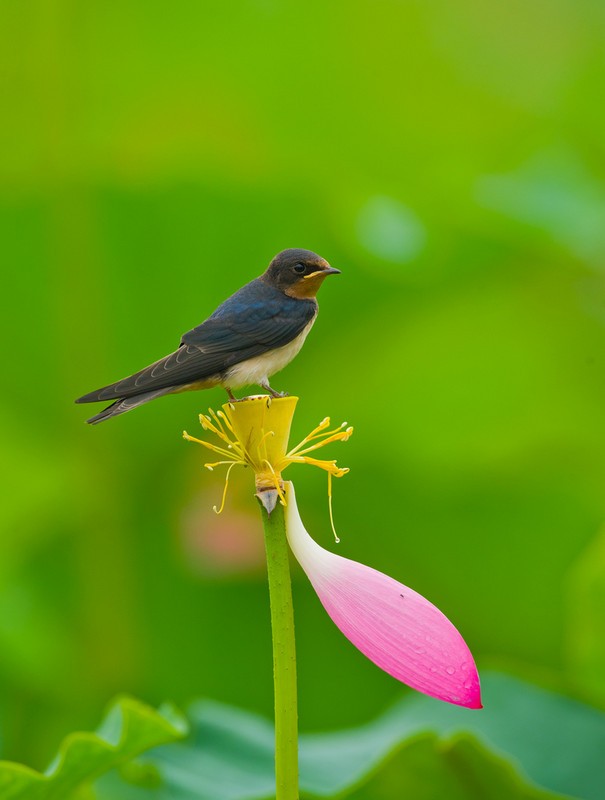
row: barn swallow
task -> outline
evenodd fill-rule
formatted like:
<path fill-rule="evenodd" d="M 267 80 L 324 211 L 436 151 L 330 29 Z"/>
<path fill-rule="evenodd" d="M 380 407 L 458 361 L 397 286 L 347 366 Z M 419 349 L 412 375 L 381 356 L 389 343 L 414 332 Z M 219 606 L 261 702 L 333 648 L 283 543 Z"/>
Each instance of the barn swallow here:
<path fill-rule="evenodd" d="M 220 305 L 208 319 L 182 336 L 179 349 L 130 376 L 78 398 L 75 403 L 112 401 L 110 405 L 86 421 L 92 425 L 126 412 L 163 395 L 218 386 L 225 388 L 231 401 L 236 401 L 232 391 L 255 383 L 274 397 L 284 396 L 270 387 L 269 378 L 288 364 L 299 352 L 317 316 L 318 310 L 316 294 L 326 276 L 341 272 L 315 253 L 302 249 L 288 249 L 275 256 L 264 273 L 243 287 Z"/>

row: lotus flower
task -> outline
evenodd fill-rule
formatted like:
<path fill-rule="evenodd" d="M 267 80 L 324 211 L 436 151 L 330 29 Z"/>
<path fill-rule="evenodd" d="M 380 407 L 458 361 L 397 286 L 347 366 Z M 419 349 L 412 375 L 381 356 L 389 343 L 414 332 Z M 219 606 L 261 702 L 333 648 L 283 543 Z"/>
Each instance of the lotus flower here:
<path fill-rule="evenodd" d="M 473 658 L 461 635 L 445 615 L 421 595 L 390 577 L 362 564 L 337 555 L 320 547 L 305 530 L 299 514 L 293 485 L 282 481 L 281 474 L 291 463 L 305 463 L 320 467 L 328 473 L 329 497 L 331 502 L 331 476 L 342 477 L 349 470 L 337 466 L 336 462 L 318 460 L 308 454 L 331 442 L 348 440 L 353 429 L 345 423 L 331 431 L 328 417 L 294 448 L 287 451 L 289 433 L 297 397 L 272 399 L 265 396 L 256 396 L 234 404 L 225 404 L 222 411 L 200 416 L 202 427 L 218 436 L 222 444 L 217 445 L 183 434 L 187 440 L 196 442 L 220 455 L 222 460 L 205 465 L 211 469 L 222 464 L 229 466 L 220 511 L 224 505 L 229 472 L 236 465 L 250 466 L 255 470 L 257 494 L 270 515 L 278 500 L 285 508 L 286 535 L 292 551 L 311 582 L 329 616 L 346 637 L 365 655 L 388 674 L 419 691 L 445 701 L 470 708 L 481 708 L 479 677 Z"/>
<path fill-rule="evenodd" d="M 235 466 L 249 466 L 254 470 L 257 495 L 270 515 L 279 499 L 282 505 L 286 505 L 281 474 L 290 464 L 297 463 L 307 464 L 321 468 L 328 473 L 328 494 L 330 501 L 330 516 L 332 523 L 331 498 L 331 477 L 343 477 L 350 469 L 338 467 L 335 460 L 323 460 L 312 457 L 308 454 L 334 441 L 347 441 L 354 429 L 345 423 L 330 431 L 330 418 L 326 417 L 294 448 L 287 450 L 292 418 L 299 398 L 292 396 L 274 398 L 264 395 L 245 397 L 235 403 L 226 403 L 217 413 L 213 410 L 199 416 L 202 428 L 215 434 L 221 441 L 220 445 L 204 441 L 183 432 L 183 437 L 188 441 L 195 442 L 221 456 L 221 460 L 204 464 L 211 471 L 217 466 L 228 465 L 221 507 L 213 509 L 220 514 L 224 507 L 230 471 Z"/>

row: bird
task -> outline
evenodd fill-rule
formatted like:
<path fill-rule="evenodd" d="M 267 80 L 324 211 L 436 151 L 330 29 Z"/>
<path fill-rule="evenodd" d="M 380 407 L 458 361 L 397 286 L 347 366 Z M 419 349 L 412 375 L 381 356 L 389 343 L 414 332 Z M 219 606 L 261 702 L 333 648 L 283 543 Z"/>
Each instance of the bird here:
<path fill-rule="evenodd" d="M 269 378 L 287 365 L 299 352 L 317 317 L 318 309 L 316 295 L 326 277 L 341 272 L 317 254 L 306 249 L 292 248 L 278 253 L 271 261 L 264 273 L 245 285 L 227 299 L 201 324 L 182 335 L 178 349 L 134 374 L 77 398 L 76 403 L 111 402 L 108 406 L 86 421 L 93 425 L 130 411 L 163 395 L 220 386 L 225 389 L 231 402 L 238 401 L 232 390 L 256 384 L 275 398 L 285 396 L 286 392 L 277 392 L 269 385 Z"/>

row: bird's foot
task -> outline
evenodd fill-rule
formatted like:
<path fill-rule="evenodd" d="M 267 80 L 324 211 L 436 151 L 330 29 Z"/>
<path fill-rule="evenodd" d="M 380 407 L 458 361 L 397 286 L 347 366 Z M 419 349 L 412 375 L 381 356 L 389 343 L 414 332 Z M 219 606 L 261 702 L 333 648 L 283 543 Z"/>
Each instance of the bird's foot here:
<path fill-rule="evenodd" d="M 268 383 L 260 383 L 260 387 L 269 393 L 272 398 L 283 398 L 289 396 L 289 393 L 285 392 L 280 392 L 272 389 Z"/>
<path fill-rule="evenodd" d="M 228 395 L 229 401 L 229 402 L 233 403 L 234 402 L 238 402 L 238 398 L 235 397 L 233 393 L 229 387 L 224 387 Z"/>

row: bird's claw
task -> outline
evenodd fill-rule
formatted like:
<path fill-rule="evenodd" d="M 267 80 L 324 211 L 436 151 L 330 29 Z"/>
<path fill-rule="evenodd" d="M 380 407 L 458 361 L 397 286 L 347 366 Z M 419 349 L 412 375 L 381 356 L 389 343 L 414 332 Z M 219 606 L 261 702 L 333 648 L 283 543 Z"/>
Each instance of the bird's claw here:
<path fill-rule="evenodd" d="M 280 392 L 273 389 L 266 383 L 262 383 L 258 385 L 267 392 L 268 392 L 272 399 L 276 399 L 283 398 L 289 396 L 289 393 L 285 392 Z"/>

